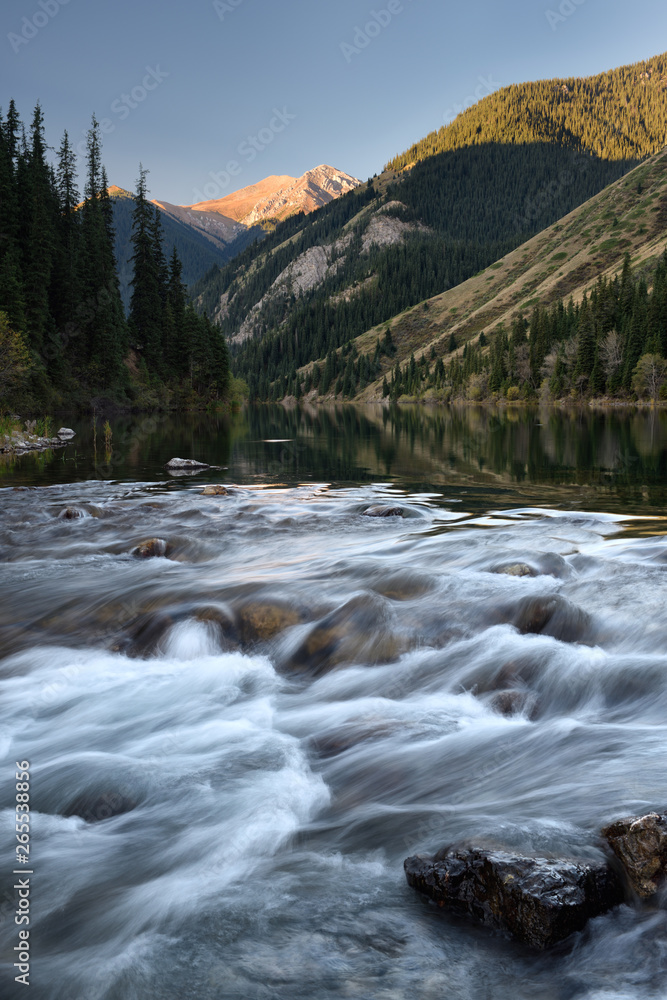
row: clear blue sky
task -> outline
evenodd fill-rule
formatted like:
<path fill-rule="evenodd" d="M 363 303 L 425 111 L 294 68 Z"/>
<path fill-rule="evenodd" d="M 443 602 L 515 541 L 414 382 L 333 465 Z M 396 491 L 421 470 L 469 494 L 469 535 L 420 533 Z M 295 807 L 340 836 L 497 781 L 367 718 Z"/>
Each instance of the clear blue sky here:
<path fill-rule="evenodd" d="M 133 190 L 140 159 L 149 170 L 151 196 L 185 205 L 205 195 L 217 197 L 271 174 L 299 174 L 325 162 L 364 179 L 381 169 L 386 160 L 453 116 L 460 107 L 499 85 L 554 76 L 587 75 L 667 51 L 667 4 L 660 0 L 392 0 L 164 0 L 3 0 L 0 12 L 2 54 L 0 103 L 4 112 L 12 95 L 26 123 L 38 99 L 45 113 L 48 141 L 56 147 L 65 128 L 76 143 L 83 138 L 92 113 L 107 121 L 103 155 L 110 181 Z M 224 176 L 228 162 L 236 163 L 234 177 Z"/>

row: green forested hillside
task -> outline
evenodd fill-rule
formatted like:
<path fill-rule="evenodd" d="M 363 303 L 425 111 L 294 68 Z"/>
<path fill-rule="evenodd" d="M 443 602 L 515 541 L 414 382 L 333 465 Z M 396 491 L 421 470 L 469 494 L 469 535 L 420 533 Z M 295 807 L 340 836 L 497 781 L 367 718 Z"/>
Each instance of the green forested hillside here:
<path fill-rule="evenodd" d="M 665 149 L 478 275 L 366 332 L 318 364 L 306 366 L 286 387 L 282 381 L 277 388 L 297 396 L 315 391 L 318 396 L 375 400 L 385 398 L 433 401 L 499 399 L 582 400 L 604 396 L 630 401 L 665 394 L 667 374 L 667 153 Z"/>
<path fill-rule="evenodd" d="M 667 253 L 649 276 L 651 291 L 645 277 L 633 275 L 628 254 L 621 275 L 610 281 L 601 276 L 589 295 L 585 293 L 580 303 L 557 301 L 550 306 L 535 305 L 528 319 L 521 313 L 515 318 L 510 332 L 501 327 L 487 345 L 487 337 L 466 344 L 462 353 L 454 353 L 447 363 L 423 353 L 418 364 L 413 353 L 407 365 L 396 364 L 390 375 L 383 380 L 383 394 L 397 400 L 403 395 L 417 397 L 429 390 L 433 398 L 482 400 L 488 398 L 560 400 L 565 397 L 575 400 L 605 396 L 658 399 L 667 379 Z M 354 395 L 358 361 L 348 376 L 348 396 Z M 342 358 L 338 369 L 345 371 Z"/>
<path fill-rule="evenodd" d="M 280 377 L 288 382 L 299 368 L 412 305 L 463 282 L 621 176 L 633 163 L 619 164 L 558 147 L 538 144 L 522 146 L 476 146 L 437 156 L 415 167 L 403 180 L 390 183 L 381 199 L 373 186 L 338 200 L 336 215 L 313 214 L 291 240 L 269 254 L 264 244 L 236 260 L 203 288 L 210 309 L 227 292 L 222 329 L 233 340 L 250 316 L 254 332 L 235 349 L 235 366 L 258 399 L 268 398 L 272 382 Z M 301 294 L 275 295 L 271 290 L 273 283 L 310 248 L 323 243 L 331 247 L 335 263 L 318 284 Z M 391 225 L 391 219 L 400 227 L 392 243 L 372 242 L 373 226 Z M 286 237 L 279 226 L 273 241 Z M 339 242 L 347 237 L 351 240 L 343 249 Z"/>
<path fill-rule="evenodd" d="M 433 132 L 388 163 L 387 168 L 396 171 L 438 154 L 466 146 L 493 143 L 554 143 L 593 153 L 602 159 L 622 161 L 638 160 L 655 153 L 667 144 L 667 53 L 645 61 L 586 78 L 555 79 L 504 87 L 462 112 L 452 123 Z"/>
<path fill-rule="evenodd" d="M 275 398 L 297 384 L 296 371 L 314 360 L 322 360 L 367 330 L 381 325 L 400 312 L 456 286 L 497 261 L 607 187 L 665 144 L 667 133 L 667 59 L 663 56 L 589 79 L 518 85 L 495 93 L 388 165 L 392 168 L 363 189 L 338 200 L 334 214 L 322 211 L 273 233 L 269 244 L 251 248 L 221 271 L 211 273 L 197 288 L 199 306 L 218 322 L 231 342 L 235 369 L 248 381 L 253 398 Z"/>

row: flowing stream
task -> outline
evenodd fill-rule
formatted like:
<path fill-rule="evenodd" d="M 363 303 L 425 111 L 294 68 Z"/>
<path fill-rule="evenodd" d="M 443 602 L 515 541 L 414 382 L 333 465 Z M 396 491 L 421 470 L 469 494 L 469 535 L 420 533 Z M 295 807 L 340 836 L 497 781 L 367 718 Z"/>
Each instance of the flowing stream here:
<path fill-rule="evenodd" d="M 4 466 L 0 497 L 0 746 L 2 750 L 2 997 L 23 996 L 14 981 L 14 761 L 31 762 L 31 986 L 39 1000 L 150 1000 L 404 998 L 648 1000 L 667 996 L 667 912 L 663 904 L 618 907 L 551 952 L 540 954 L 428 904 L 404 882 L 403 859 L 461 841 L 490 843 L 547 856 L 602 858 L 600 827 L 615 817 L 667 807 L 667 543 L 665 515 L 667 432 L 662 417 L 456 414 L 346 410 L 317 414 L 263 409 L 230 421 L 117 424 L 117 451 L 106 456 L 88 426 L 78 425 L 77 451 L 21 459 Z M 172 479 L 161 466 L 175 454 L 228 467 Z M 228 495 L 201 495 L 206 483 L 226 483 Z"/>

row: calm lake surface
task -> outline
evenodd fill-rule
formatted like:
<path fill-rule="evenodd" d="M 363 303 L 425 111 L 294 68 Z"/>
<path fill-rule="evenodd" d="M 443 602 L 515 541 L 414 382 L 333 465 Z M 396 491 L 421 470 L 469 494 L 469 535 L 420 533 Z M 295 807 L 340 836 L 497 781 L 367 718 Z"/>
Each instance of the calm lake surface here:
<path fill-rule="evenodd" d="M 472 839 L 542 856 L 602 858 L 599 828 L 614 817 L 667 808 L 667 413 L 341 407 L 324 409 L 256 408 L 229 418 L 180 416 L 111 418 L 112 442 L 106 449 L 100 422 L 63 420 L 78 433 L 66 450 L 0 462 L 0 720 L 3 881 L 0 892 L 3 997 L 22 996 L 12 968 L 17 935 L 12 879 L 15 761 L 30 761 L 31 983 L 39 1000 L 210 1000 L 217 998 L 404 998 L 649 1000 L 667 997 L 667 911 L 663 904 L 618 907 L 548 954 L 539 954 L 426 903 L 404 882 L 404 858 Z M 175 455 L 221 466 L 193 476 L 171 476 L 163 465 Z M 522 628 L 522 608 L 545 607 L 537 633 Z M 209 483 L 225 484 L 228 495 L 202 496 Z"/>

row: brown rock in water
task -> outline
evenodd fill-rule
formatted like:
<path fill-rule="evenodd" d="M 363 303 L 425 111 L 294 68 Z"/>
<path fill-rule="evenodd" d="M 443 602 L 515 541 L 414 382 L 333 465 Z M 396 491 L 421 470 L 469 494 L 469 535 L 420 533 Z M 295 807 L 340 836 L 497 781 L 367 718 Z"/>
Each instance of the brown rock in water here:
<path fill-rule="evenodd" d="M 404 512 L 402 508 L 383 505 L 374 505 L 362 512 L 362 516 L 381 518 L 396 517 L 404 517 Z"/>
<path fill-rule="evenodd" d="M 84 517 L 83 511 L 78 508 L 74 507 L 67 507 L 61 511 L 58 515 L 58 519 L 72 520 Z"/>
<path fill-rule="evenodd" d="M 408 884 L 450 911 L 469 915 L 486 926 L 510 932 L 516 938 L 534 948 L 544 950 L 583 928 L 588 920 L 607 911 L 624 900 L 624 891 L 620 879 L 607 864 L 517 856 L 509 853 L 474 849 L 442 852 L 433 858 L 409 857 L 404 864 Z"/>
<path fill-rule="evenodd" d="M 131 554 L 136 558 L 144 559 L 158 557 L 165 557 L 168 552 L 168 546 L 165 540 L 157 538 L 144 540 L 133 549 Z"/>
<path fill-rule="evenodd" d="M 539 634 L 548 635 L 565 642 L 584 642 L 591 631 L 591 618 L 587 613 L 558 594 L 549 594 L 544 596 L 526 597 L 508 608 L 502 609 L 499 616 L 496 620 L 507 621 L 512 624 L 523 634 Z"/>
<path fill-rule="evenodd" d="M 511 716 L 516 715 L 528 710 L 528 714 L 535 706 L 534 699 L 530 697 L 527 692 L 518 690 L 504 690 L 496 693 L 492 698 L 490 704 L 493 710 L 505 716 Z"/>
<path fill-rule="evenodd" d="M 303 640 L 284 665 L 290 670 L 311 672 L 317 676 L 343 663 L 377 663 L 390 662 L 404 651 L 405 645 L 401 638 L 390 630 L 389 604 L 377 595 L 363 594 L 351 599 L 312 626 Z"/>
<path fill-rule="evenodd" d="M 241 605 L 237 610 L 239 629 L 242 639 L 246 643 L 260 642 L 269 640 L 286 629 L 301 622 L 302 618 L 299 612 L 288 604 L 275 601 L 266 601 L 254 600 Z"/>
<path fill-rule="evenodd" d="M 493 568 L 492 572 L 499 574 L 515 577 L 536 577 L 539 573 L 524 563 L 512 563 Z"/>
<path fill-rule="evenodd" d="M 228 495 L 228 490 L 224 486 L 216 484 L 211 485 L 207 485 L 204 489 L 201 495 L 203 496 L 207 496 Z"/>
<path fill-rule="evenodd" d="M 631 817 L 615 822 L 602 830 L 602 834 L 624 867 L 632 886 L 640 897 L 646 898 L 651 896 L 657 891 L 667 875 L 667 814 L 650 813 L 642 817 Z"/>

